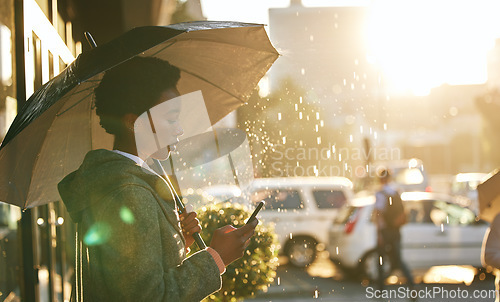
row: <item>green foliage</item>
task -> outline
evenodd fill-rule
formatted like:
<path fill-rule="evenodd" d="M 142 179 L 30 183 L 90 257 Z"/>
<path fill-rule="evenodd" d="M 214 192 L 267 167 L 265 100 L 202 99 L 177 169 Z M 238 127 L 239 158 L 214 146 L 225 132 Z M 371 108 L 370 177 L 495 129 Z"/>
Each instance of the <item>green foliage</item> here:
<path fill-rule="evenodd" d="M 273 283 L 278 263 L 277 255 L 278 249 L 278 243 L 276 235 L 273 230 L 261 222 L 256 229 L 255 235 L 253 236 L 244 256 L 226 267 L 226 271 L 222 277 L 223 282 L 222 289 L 218 292 L 210 296 L 204 300 L 211 301 L 237 301 L 243 298 L 255 295 L 259 290 L 266 290 L 269 284 Z M 208 207 L 204 207 L 198 211 L 198 218 L 203 229 L 202 233 L 202 237 L 208 244 L 214 231 L 217 229 L 226 225 L 232 225 L 235 227 L 241 227 L 252 213 L 248 208 L 234 203 L 223 203 Z M 193 248 L 193 253 L 197 250 Z"/>

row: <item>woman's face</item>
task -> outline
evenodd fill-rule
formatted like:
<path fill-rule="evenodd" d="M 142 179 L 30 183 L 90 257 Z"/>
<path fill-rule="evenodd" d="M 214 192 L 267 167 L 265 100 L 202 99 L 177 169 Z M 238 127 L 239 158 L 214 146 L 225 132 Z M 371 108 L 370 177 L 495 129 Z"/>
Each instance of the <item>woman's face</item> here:
<path fill-rule="evenodd" d="M 175 89 L 166 89 L 161 95 L 155 105 L 149 109 L 148 119 L 143 119 L 138 123 L 136 123 L 136 142 L 142 146 L 136 146 L 144 153 L 151 154 L 150 157 L 162 160 L 168 158 L 170 151 L 175 151 L 175 146 L 178 142 L 180 136 L 184 133 L 179 120 L 181 108 L 181 100 L 179 92 Z M 145 131 L 150 133 L 154 126 L 153 136 L 145 135 Z"/>
<path fill-rule="evenodd" d="M 168 145 L 168 148 L 163 148 L 154 153 L 151 157 L 161 160 L 166 159 L 169 155 L 170 151 L 175 151 L 176 145 L 179 141 L 179 137 L 183 135 L 184 131 L 180 124 L 179 118 L 181 109 L 181 98 L 177 98 L 181 94 L 175 89 L 166 89 L 161 95 L 156 105 L 150 110 L 155 110 L 154 116 L 157 116 L 153 121 L 161 146 Z"/>

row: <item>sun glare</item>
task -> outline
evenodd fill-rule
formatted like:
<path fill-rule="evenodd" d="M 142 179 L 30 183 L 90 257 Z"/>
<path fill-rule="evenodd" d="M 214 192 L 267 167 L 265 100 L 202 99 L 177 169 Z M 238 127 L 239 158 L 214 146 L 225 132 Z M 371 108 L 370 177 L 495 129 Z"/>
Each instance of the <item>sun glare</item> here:
<path fill-rule="evenodd" d="M 438 1 L 432 0 L 410 1 L 394 0 L 390 1 L 372 1 L 370 15 L 367 25 L 367 40 L 371 59 L 378 63 L 384 75 L 389 89 L 393 92 L 412 92 L 417 95 L 427 95 L 430 89 L 445 83 L 452 84 L 477 84 L 486 82 L 486 53 L 493 47 L 498 31 L 495 23 L 497 19 L 493 14 L 499 7 L 497 1 L 488 0 L 470 1 L 442 0 Z"/>

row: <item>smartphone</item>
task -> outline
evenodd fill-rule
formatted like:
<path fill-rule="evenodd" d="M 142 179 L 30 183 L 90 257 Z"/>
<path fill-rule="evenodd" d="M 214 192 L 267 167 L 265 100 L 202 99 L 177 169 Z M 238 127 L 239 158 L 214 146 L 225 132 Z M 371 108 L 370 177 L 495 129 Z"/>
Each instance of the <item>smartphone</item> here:
<path fill-rule="evenodd" d="M 258 203 L 256 208 L 252 214 L 249 219 L 248 219 L 246 224 L 250 223 L 250 222 L 256 218 L 256 216 L 263 206 L 264 206 L 265 202 L 263 200 Z"/>

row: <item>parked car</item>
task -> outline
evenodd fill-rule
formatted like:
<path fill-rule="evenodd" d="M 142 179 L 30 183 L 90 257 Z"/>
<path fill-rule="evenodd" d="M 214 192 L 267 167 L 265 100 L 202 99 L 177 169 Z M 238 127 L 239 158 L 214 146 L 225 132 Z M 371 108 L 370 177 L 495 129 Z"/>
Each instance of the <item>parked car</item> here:
<path fill-rule="evenodd" d="M 316 257 L 318 244 L 326 245 L 328 237 L 328 230 L 333 220 L 337 215 L 340 208 L 351 200 L 353 196 L 352 188 L 353 184 L 349 179 L 342 177 L 297 177 L 295 178 L 277 178 L 255 179 L 250 186 L 251 198 L 253 202 L 264 200 L 265 206 L 258 216 L 261 221 L 274 224 L 277 235 L 281 246 L 280 253 L 286 255 L 292 265 L 299 267 L 305 267 L 311 264 Z"/>
<path fill-rule="evenodd" d="M 466 207 L 467 200 L 457 199 L 448 194 L 444 194 L 425 192 L 405 192 L 400 195 L 404 203 L 408 223 L 402 227 L 402 255 L 403 259 L 411 269 L 420 268 L 428 268 L 441 265 L 470 265 L 476 267 L 481 267 L 480 254 L 483 237 L 488 227 L 487 223 L 477 218 L 474 212 Z M 354 199 L 352 204 L 344 206 L 330 228 L 328 250 L 332 261 L 348 274 L 357 276 L 361 274 L 369 279 L 374 279 L 377 275 L 377 267 L 379 259 L 376 249 L 376 228 L 373 214 L 375 199 L 374 194 Z M 383 261 L 386 270 L 391 264 L 387 261 Z"/>

